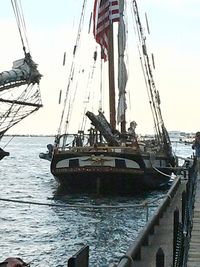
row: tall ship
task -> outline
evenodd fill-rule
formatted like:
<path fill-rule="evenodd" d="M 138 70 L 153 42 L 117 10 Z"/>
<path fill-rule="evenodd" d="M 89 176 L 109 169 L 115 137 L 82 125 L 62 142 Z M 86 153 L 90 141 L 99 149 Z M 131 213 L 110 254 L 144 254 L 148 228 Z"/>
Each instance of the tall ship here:
<path fill-rule="evenodd" d="M 139 191 L 156 189 L 168 183 L 177 163 L 176 157 L 173 153 L 169 136 L 162 117 L 160 103 L 160 96 L 153 77 L 154 65 L 154 57 L 149 55 L 146 40 L 136 1 L 114 0 L 94 0 L 92 16 L 89 20 L 89 29 L 86 37 L 83 32 L 83 26 L 85 19 L 86 1 L 83 2 L 76 41 L 74 46 L 72 60 L 60 121 L 54 145 L 49 147 L 48 157 L 50 161 L 51 172 L 60 185 L 69 193 L 80 193 L 104 195 L 110 194 L 115 195 L 134 194 Z M 137 43 L 145 90 L 147 91 L 148 103 L 143 102 L 139 103 L 145 108 L 149 104 L 152 115 L 152 128 L 155 134 L 150 138 L 142 140 L 136 132 L 137 123 L 144 123 L 136 121 L 136 114 L 131 113 L 129 106 L 135 104 L 137 93 L 143 88 L 137 88 L 128 80 L 136 74 L 131 74 L 127 64 L 128 49 L 127 40 L 131 31 L 127 29 L 127 17 L 130 12 L 135 26 L 131 38 L 137 38 Z M 86 57 L 93 42 L 94 46 L 92 57 L 93 63 L 89 64 Z M 90 66 L 89 73 L 80 63 L 82 57 L 86 66 Z M 70 125 L 77 125 L 76 131 L 70 132 Z M 130 97 L 129 92 L 134 89 L 135 97 Z M 129 65 L 134 63 L 134 58 L 128 58 Z M 91 38 L 88 46 L 80 38 L 87 40 Z M 148 21 L 146 16 L 147 31 L 149 31 Z M 91 21 L 93 21 L 93 31 L 91 31 Z M 98 82 L 93 82 L 93 79 L 98 77 Z M 44 158 L 44 154 L 39 155 Z"/>
<path fill-rule="evenodd" d="M 36 64 L 33 60 L 30 53 L 28 43 L 23 12 L 21 4 L 16 1 L 11 1 L 12 7 L 15 15 L 20 37 L 22 42 L 22 46 L 24 57 L 13 62 L 12 69 L 8 71 L 4 71 L 0 73 L 0 141 L 5 134 L 6 134 L 8 130 L 31 114 L 35 112 L 42 107 L 42 103 L 40 89 L 39 84 L 42 76 L 39 72 Z M 9 155 L 9 153 L 2 148 L 0 148 L 0 160 Z"/>

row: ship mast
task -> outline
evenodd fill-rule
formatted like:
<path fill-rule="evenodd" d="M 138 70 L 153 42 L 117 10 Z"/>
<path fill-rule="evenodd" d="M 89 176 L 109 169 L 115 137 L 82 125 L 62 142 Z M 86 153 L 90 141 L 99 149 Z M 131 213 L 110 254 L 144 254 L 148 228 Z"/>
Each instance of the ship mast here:
<path fill-rule="evenodd" d="M 121 133 L 125 133 L 126 131 L 126 113 L 125 115 L 126 109 L 126 88 L 127 78 L 128 78 L 126 66 L 124 58 L 125 58 L 126 40 L 126 32 L 124 18 L 124 0 L 120 0 L 119 3 L 119 11 L 120 17 L 119 15 L 118 35 L 118 105 L 117 120 L 121 127 Z"/>
<path fill-rule="evenodd" d="M 119 22 L 119 16 L 120 18 L 119 9 L 119 4 L 118 0 L 95 0 L 94 3 L 93 19 L 94 21 L 94 30 L 93 30 L 96 41 L 101 47 L 102 53 L 101 57 L 105 62 L 108 58 L 108 69 L 109 91 L 109 106 L 110 120 L 110 124 L 113 130 L 117 129 L 116 128 L 116 119 L 115 96 L 115 91 L 114 58 L 114 53 L 113 22 Z"/>
<path fill-rule="evenodd" d="M 108 37 L 108 44 L 109 42 L 108 48 L 109 46 L 108 53 L 108 66 L 109 84 L 109 99 L 110 117 L 110 122 L 112 129 L 116 129 L 116 117 L 115 98 L 115 78 L 114 71 L 115 73 L 114 66 L 114 51 L 113 32 L 113 25 L 111 21 L 110 20 L 110 25 Z"/>

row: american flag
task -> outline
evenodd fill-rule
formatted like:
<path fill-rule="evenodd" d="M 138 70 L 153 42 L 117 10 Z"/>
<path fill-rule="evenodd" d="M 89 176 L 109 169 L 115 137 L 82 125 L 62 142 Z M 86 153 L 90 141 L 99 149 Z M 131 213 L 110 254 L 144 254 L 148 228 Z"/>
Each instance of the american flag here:
<path fill-rule="evenodd" d="M 102 56 L 106 62 L 107 59 L 108 43 L 108 35 L 110 24 L 111 23 L 117 21 L 119 21 L 120 16 L 119 13 L 119 1 L 117 0 L 95 0 L 94 5 L 93 18 L 94 26 L 93 31 L 96 42 L 100 44 L 103 51 Z"/>

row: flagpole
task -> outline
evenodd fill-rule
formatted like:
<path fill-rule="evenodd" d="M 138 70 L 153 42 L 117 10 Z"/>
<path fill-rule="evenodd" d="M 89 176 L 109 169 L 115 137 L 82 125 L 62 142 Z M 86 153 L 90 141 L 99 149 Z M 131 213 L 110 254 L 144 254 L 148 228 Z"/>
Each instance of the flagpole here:
<path fill-rule="evenodd" d="M 112 128 L 115 129 L 116 129 L 116 117 L 115 98 L 115 85 L 114 66 L 114 51 L 113 32 L 113 25 L 111 21 L 110 20 L 110 24 L 108 36 L 108 48 L 109 46 L 108 53 L 108 65 L 109 83 L 109 99 L 110 117 L 110 123 Z"/>
<path fill-rule="evenodd" d="M 116 130 L 116 119 L 115 96 L 115 88 L 114 65 L 114 52 L 113 29 L 113 22 L 119 21 L 119 5 L 118 0 L 95 0 L 94 3 L 93 21 L 94 21 L 94 34 L 96 41 L 100 44 L 104 53 L 103 58 L 105 62 L 108 58 L 108 65 L 109 87 L 109 103 L 110 123 L 112 128 Z"/>

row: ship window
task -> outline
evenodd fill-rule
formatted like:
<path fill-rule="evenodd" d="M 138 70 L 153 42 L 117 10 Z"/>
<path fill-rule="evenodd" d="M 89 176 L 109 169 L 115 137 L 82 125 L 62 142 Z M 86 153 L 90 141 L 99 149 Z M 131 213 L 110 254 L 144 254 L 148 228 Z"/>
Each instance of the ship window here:
<path fill-rule="evenodd" d="M 79 160 L 77 159 L 72 159 L 70 160 L 69 161 L 69 167 L 78 167 L 79 165 Z"/>
<path fill-rule="evenodd" d="M 125 160 L 119 159 L 115 159 L 115 166 L 121 168 L 126 168 L 126 165 Z"/>

